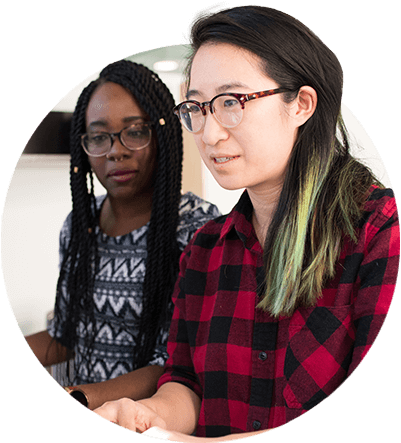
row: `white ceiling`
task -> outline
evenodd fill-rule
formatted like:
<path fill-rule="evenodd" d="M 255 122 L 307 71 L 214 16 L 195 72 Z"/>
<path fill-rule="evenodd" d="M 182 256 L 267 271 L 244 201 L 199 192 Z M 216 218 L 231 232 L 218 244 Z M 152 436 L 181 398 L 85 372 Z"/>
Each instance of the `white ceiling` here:
<path fill-rule="evenodd" d="M 135 62 L 143 64 L 150 69 L 154 70 L 154 63 L 165 60 L 173 61 L 177 62 L 178 68 L 174 71 L 170 71 L 177 73 L 182 73 L 184 68 L 186 64 L 186 60 L 189 55 L 189 47 L 185 45 L 178 45 L 174 46 L 164 47 L 144 52 L 127 57 L 127 59 Z"/>
<path fill-rule="evenodd" d="M 186 64 L 186 60 L 189 55 L 189 47 L 186 45 L 176 45 L 174 46 L 164 47 L 136 54 L 126 57 L 126 59 L 143 64 L 153 71 L 155 62 L 166 60 L 176 61 L 178 65 L 176 70 L 168 72 L 158 72 L 160 78 L 164 81 L 171 91 L 177 103 L 180 99 L 179 94 L 179 86 L 182 80 L 182 74 Z M 85 86 L 98 77 L 100 71 L 95 73 L 78 85 L 67 95 L 53 108 L 53 111 L 72 112 L 74 109 L 79 96 Z"/>

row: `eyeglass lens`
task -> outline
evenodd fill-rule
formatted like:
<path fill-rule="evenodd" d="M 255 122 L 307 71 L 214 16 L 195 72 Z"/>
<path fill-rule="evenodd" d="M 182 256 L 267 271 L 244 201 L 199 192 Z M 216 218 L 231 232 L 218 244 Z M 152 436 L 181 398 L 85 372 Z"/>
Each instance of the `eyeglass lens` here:
<path fill-rule="evenodd" d="M 151 129 L 148 125 L 142 124 L 136 124 L 124 129 L 119 134 L 112 134 L 105 132 L 96 132 L 85 134 L 83 137 L 83 146 L 88 155 L 95 156 L 102 156 L 107 154 L 110 150 L 114 142 L 114 137 L 119 137 L 123 145 L 130 150 L 139 150 L 149 145 L 151 138 Z"/>
<path fill-rule="evenodd" d="M 237 126 L 242 121 L 243 110 L 239 100 L 232 96 L 227 95 L 223 95 L 215 98 L 210 105 L 212 107 L 213 113 L 218 122 L 225 127 L 230 128 Z M 199 105 L 193 102 L 186 102 L 179 109 L 181 121 L 189 132 L 197 132 L 201 130 L 205 122 L 205 118 Z"/>

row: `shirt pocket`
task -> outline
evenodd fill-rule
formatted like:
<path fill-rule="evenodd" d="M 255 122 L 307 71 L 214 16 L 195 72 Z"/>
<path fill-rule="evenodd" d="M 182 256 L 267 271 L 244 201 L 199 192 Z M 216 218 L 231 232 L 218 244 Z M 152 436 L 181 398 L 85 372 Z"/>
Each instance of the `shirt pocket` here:
<path fill-rule="evenodd" d="M 285 402 L 288 408 L 309 410 L 333 392 L 345 379 L 352 356 L 355 333 L 352 323 L 352 306 L 329 307 L 300 308 L 294 314 L 291 319 L 288 332 L 289 338 L 285 355 L 284 368 L 285 386 L 283 392 Z"/>

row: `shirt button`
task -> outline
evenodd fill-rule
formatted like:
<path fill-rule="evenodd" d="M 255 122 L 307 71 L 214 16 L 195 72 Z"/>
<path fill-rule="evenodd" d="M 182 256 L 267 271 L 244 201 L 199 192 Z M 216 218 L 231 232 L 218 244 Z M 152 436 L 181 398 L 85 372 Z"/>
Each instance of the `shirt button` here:
<path fill-rule="evenodd" d="M 261 422 L 256 420 L 255 420 L 252 425 L 254 429 L 255 430 L 259 430 L 261 427 Z"/>
<path fill-rule="evenodd" d="M 265 361 L 267 358 L 267 353 L 265 352 L 260 352 L 259 354 L 259 358 L 261 361 Z"/>

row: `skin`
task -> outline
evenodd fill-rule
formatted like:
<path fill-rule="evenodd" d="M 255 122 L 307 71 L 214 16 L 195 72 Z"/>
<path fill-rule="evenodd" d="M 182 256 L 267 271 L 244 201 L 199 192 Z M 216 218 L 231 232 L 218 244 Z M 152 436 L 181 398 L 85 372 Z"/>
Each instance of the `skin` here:
<path fill-rule="evenodd" d="M 298 134 L 298 128 L 308 120 L 316 108 L 317 98 L 316 92 L 312 88 L 304 86 L 300 90 L 297 98 L 290 104 L 284 103 L 280 94 L 246 103 L 242 121 L 236 128 L 227 129 L 220 125 L 208 111 L 204 128 L 194 135 L 201 157 L 219 184 L 226 189 L 246 188 L 254 206 L 253 223 L 261 244 L 264 237 L 281 191 L 289 158 Z M 125 399 L 107 403 L 95 411 L 104 418 L 134 431 L 143 432 L 153 427 L 161 428 L 166 438 L 173 441 L 189 442 L 193 440 L 211 440 L 189 436 L 196 428 L 201 404 L 201 400 L 192 390 L 180 384 L 171 382 L 162 385 L 153 397 L 136 402 Z M 275 88 L 279 86 L 260 69 L 261 61 L 256 55 L 232 45 L 219 43 L 202 45 L 196 54 L 193 61 L 189 88 L 187 98 L 203 102 L 211 100 L 214 96 L 222 92 L 248 93 Z M 257 434 L 253 432 L 216 438 L 212 440 L 229 440 Z"/>
<path fill-rule="evenodd" d="M 103 205 L 100 216 L 100 228 L 110 236 L 117 236 L 126 234 L 145 225 L 150 220 L 153 189 L 153 181 L 156 165 L 156 144 L 153 139 L 146 148 L 136 151 L 132 151 L 123 146 L 116 137 L 110 152 L 105 156 L 97 158 L 89 157 L 89 161 L 93 171 L 108 193 Z M 148 121 L 148 117 L 131 93 L 121 86 L 110 82 L 97 87 L 90 100 L 86 112 L 86 130 L 116 133 L 135 122 Z M 163 370 L 160 366 L 148 366 L 104 382 L 77 386 L 87 394 L 91 410 L 100 406 L 106 401 L 115 400 L 125 397 L 136 400 L 149 397 L 155 393 L 157 382 Z M 72 353 L 51 338 L 46 330 L 25 338 L 39 360 L 45 367 L 71 359 Z"/>

